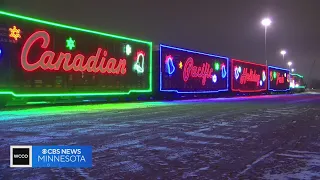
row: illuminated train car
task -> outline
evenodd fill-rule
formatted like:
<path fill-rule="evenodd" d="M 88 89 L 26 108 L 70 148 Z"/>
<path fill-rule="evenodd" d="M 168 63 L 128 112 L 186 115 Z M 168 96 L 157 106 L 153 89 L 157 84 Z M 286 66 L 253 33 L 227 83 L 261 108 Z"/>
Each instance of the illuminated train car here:
<path fill-rule="evenodd" d="M 298 74 L 290 74 L 290 85 L 291 91 L 296 93 L 303 92 L 305 91 L 306 85 L 304 81 L 304 77 L 302 75 Z"/>
<path fill-rule="evenodd" d="M 135 100 L 143 96 L 146 100 L 150 97 L 160 100 L 187 97 L 222 97 L 227 96 L 264 94 L 278 92 L 288 92 L 290 88 L 296 90 L 304 90 L 303 76 L 295 74 L 289 75 L 289 71 L 286 69 L 233 59 L 231 60 L 227 57 L 211 54 L 160 44 L 158 50 L 153 54 L 152 42 L 138 40 L 56 23 L 0 11 L 0 71 L 0 107 L 17 100 L 31 104 L 36 103 L 82 102 L 95 101 L 115 101 L 131 99 Z"/>
<path fill-rule="evenodd" d="M 178 97 L 210 97 L 217 96 L 228 93 L 229 89 L 229 80 L 228 76 L 229 62 L 229 58 L 221 56 L 194 51 L 160 44 L 160 45 L 155 57 L 155 65 L 154 70 L 157 77 L 155 81 L 160 83 L 155 83 L 155 93 L 159 97 L 169 98 Z"/>
<path fill-rule="evenodd" d="M 230 89 L 233 95 L 246 95 L 265 94 L 267 93 L 268 85 L 267 72 L 267 66 L 262 64 L 258 64 L 241 60 L 233 59 L 231 61 L 230 69 L 231 89 Z"/>
<path fill-rule="evenodd" d="M 271 94 L 285 93 L 289 93 L 290 91 L 290 72 L 288 69 L 284 69 L 279 67 L 272 66 L 268 66 L 268 77 L 269 75 L 268 82 L 268 89 Z"/>
<path fill-rule="evenodd" d="M 152 43 L 150 42 L 113 35 L 36 19 L 0 11 L 0 70 L 1 74 L 0 79 L 0 103 L 3 105 L 8 101 L 12 99 L 21 99 L 49 101 L 80 99 L 85 102 L 88 99 L 101 98 L 105 100 L 108 97 L 127 97 L 143 95 L 151 95 L 152 91 Z"/>

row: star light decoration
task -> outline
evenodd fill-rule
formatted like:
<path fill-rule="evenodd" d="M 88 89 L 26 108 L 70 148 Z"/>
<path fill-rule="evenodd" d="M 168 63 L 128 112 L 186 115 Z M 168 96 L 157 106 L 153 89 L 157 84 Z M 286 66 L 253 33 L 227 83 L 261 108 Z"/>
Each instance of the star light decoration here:
<path fill-rule="evenodd" d="M 74 40 L 70 37 L 68 37 L 70 38 L 66 40 L 66 47 L 70 50 L 71 50 L 76 47 L 75 45 L 76 41 Z"/>
<path fill-rule="evenodd" d="M 21 34 L 19 33 L 22 31 L 15 26 L 12 27 L 14 28 L 9 28 L 10 33 L 9 36 L 10 37 L 16 40 L 17 42 L 18 38 L 21 38 Z"/>
<path fill-rule="evenodd" d="M 179 67 L 181 70 L 183 66 L 183 65 L 181 61 L 180 60 Z"/>

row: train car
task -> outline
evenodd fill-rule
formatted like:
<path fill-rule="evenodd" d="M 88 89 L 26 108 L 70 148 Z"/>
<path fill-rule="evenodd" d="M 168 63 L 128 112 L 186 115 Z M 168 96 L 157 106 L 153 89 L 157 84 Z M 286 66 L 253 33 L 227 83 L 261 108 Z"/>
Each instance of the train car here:
<path fill-rule="evenodd" d="M 290 88 L 292 92 L 297 93 L 304 92 L 306 88 L 306 84 L 304 80 L 304 77 L 302 75 L 298 74 L 290 74 Z"/>
<path fill-rule="evenodd" d="M 241 60 L 233 59 L 231 61 L 230 77 L 231 81 L 231 89 L 230 89 L 233 95 L 249 95 L 266 94 L 267 92 L 268 87 L 267 66 L 262 64 L 258 64 Z"/>
<path fill-rule="evenodd" d="M 289 93 L 290 91 L 290 70 L 278 67 L 272 66 L 268 66 L 268 77 L 269 75 L 268 82 L 268 89 L 271 94 L 285 93 Z"/>
<path fill-rule="evenodd" d="M 157 95 L 161 97 L 177 98 L 186 97 L 212 97 L 216 95 L 220 95 L 228 92 L 229 80 L 228 76 L 229 62 L 229 58 L 222 56 L 195 51 L 176 47 L 160 44 L 156 59 L 158 60 L 157 65 L 154 69 L 158 72 L 154 73 L 159 75 L 156 80 L 158 82 Z"/>
<path fill-rule="evenodd" d="M 141 95 L 151 95 L 152 91 L 152 42 L 144 41 L 81 28 L 37 19 L 1 11 L 0 12 L 0 100 L 2 106 L 11 100 L 22 99 L 28 101 L 67 101 L 80 98 L 83 102 L 89 99 L 105 99 L 108 97 L 133 97 Z"/>

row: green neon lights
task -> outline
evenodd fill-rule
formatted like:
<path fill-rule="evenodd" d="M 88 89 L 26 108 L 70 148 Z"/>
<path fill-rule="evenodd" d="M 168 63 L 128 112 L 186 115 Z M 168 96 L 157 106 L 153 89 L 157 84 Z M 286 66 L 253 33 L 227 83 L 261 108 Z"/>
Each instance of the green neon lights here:
<path fill-rule="evenodd" d="M 141 43 L 152 45 L 152 42 L 145 41 L 131 38 L 125 37 L 123 36 L 110 34 L 86 29 L 78 27 L 71 26 L 58 23 L 52 22 L 47 21 L 25 16 L 19 15 L 16 14 L 3 11 L 0 10 L 0 14 L 3 15 L 9 16 L 15 18 L 21 19 L 38 23 L 45 24 L 62 28 L 70 29 L 85 32 L 100 35 L 110 37 L 119 39 L 128 40 Z"/>
<path fill-rule="evenodd" d="M 277 74 L 274 70 L 273 74 L 273 78 L 276 79 L 277 78 Z"/>
<path fill-rule="evenodd" d="M 37 93 L 33 94 L 29 93 L 16 93 L 12 91 L 4 90 L 0 90 L 0 95 L 11 95 L 17 97 L 48 97 L 71 96 L 96 96 L 119 95 L 128 95 L 131 93 L 145 93 L 152 92 L 152 72 L 153 74 L 152 65 L 152 42 L 135 39 L 122 36 L 105 33 L 92 30 L 90 30 L 78 27 L 61 24 L 59 23 L 51 22 L 21 15 L 16 14 L 0 10 L 0 15 L 6 16 L 36 23 L 45 24 L 45 25 L 54 26 L 60 28 L 73 30 L 87 33 L 92 34 L 123 40 L 146 44 L 149 46 L 149 58 L 150 62 L 149 67 L 149 87 L 148 89 L 144 89 L 130 90 L 127 92 L 117 92 L 95 93 L 90 92 L 86 93 L 76 93 L 78 92 L 70 93 L 55 93 L 51 94 L 47 93 Z"/>
<path fill-rule="evenodd" d="M 305 77 L 299 74 L 292 74 L 290 75 L 301 77 L 299 78 L 303 78 Z"/>
<path fill-rule="evenodd" d="M 66 47 L 70 50 L 71 50 L 77 46 L 75 46 L 76 42 L 75 40 L 73 40 L 70 36 L 69 39 L 66 40 Z"/>
<path fill-rule="evenodd" d="M 54 94 L 42 93 L 44 94 L 39 93 L 35 94 L 17 94 L 11 91 L 0 91 L 0 95 L 11 95 L 17 97 L 51 97 L 68 96 L 98 96 L 115 95 L 128 95 L 133 92 L 141 92 L 139 93 L 148 92 L 152 92 L 152 90 L 150 89 L 146 90 L 131 90 L 128 92 L 117 92 L 99 93 L 68 93 Z"/>
<path fill-rule="evenodd" d="M 215 62 L 214 67 L 216 71 L 219 71 L 220 69 L 220 64 L 217 62 Z"/>

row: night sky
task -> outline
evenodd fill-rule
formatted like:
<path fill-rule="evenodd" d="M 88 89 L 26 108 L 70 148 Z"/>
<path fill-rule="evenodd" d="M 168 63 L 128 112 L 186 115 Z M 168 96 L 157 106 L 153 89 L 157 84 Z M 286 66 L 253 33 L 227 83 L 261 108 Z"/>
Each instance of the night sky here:
<path fill-rule="evenodd" d="M 267 33 L 268 63 L 276 66 L 287 67 L 280 54 L 282 47 L 287 50 L 286 60 L 292 60 L 297 73 L 301 74 L 308 78 L 320 79 L 320 34 L 320 0 L 204 0 L 198 1 L 192 0 L 162 0 L 158 1 L 152 0 L 93 0 L 89 1 L 79 0 L 0 0 L 4 10 L 16 13 L 39 18 L 111 33 L 152 41 L 156 44 L 161 43 L 230 57 L 260 63 L 265 63 L 264 56 L 264 28 L 260 23 L 261 19 L 266 16 L 270 17 L 273 22 Z"/>

